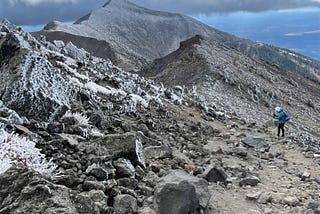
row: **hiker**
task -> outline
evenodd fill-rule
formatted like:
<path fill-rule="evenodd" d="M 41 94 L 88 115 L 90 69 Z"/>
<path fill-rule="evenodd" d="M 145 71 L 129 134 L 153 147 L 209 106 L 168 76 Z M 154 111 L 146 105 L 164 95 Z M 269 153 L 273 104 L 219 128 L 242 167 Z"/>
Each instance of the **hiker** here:
<path fill-rule="evenodd" d="M 278 132 L 277 136 L 279 137 L 280 135 L 281 130 L 282 132 L 282 137 L 284 137 L 284 127 L 285 123 L 289 120 L 288 112 L 287 114 L 281 107 L 276 107 L 275 110 L 274 118 L 278 120 Z"/>

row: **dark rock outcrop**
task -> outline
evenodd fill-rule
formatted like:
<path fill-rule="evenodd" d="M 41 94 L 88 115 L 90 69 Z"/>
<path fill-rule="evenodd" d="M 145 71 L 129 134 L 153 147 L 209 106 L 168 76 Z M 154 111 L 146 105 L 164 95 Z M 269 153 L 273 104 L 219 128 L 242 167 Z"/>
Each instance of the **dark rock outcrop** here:
<path fill-rule="evenodd" d="M 155 197 L 155 202 L 157 207 L 158 213 L 162 214 L 169 213 L 175 213 L 180 214 L 187 213 L 191 213 L 201 209 L 206 210 L 210 196 L 208 190 L 208 184 L 205 180 L 194 177 L 189 175 L 183 171 L 175 170 L 177 171 L 171 171 L 164 177 L 160 181 L 156 186 Z"/>

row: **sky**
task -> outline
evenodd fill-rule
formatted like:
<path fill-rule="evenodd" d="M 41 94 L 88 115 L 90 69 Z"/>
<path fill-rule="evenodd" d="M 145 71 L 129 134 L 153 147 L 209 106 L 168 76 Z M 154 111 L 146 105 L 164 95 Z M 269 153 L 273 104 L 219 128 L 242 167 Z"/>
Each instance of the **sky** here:
<path fill-rule="evenodd" d="M 215 28 L 234 34 L 234 35 L 291 49 L 320 60 L 320 0 L 131 0 L 132 2 L 147 8 L 163 11 L 176 12 L 191 16 Z M 41 29 L 44 25 L 53 20 L 65 22 L 72 22 L 105 4 L 109 0 L 0 0 L 0 19 L 5 18 L 17 25 L 22 26 L 27 31 L 35 31 Z"/>

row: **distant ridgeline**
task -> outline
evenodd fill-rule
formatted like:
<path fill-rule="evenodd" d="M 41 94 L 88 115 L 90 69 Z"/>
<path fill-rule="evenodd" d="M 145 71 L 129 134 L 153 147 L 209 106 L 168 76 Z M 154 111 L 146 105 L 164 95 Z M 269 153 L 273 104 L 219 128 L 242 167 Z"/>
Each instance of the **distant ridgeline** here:
<path fill-rule="evenodd" d="M 247 54 L 252 57 L 259 58 L 264 61 L 277 66 L 281 69 L 288 71 L 293 71 L 299 73 L 305 77 L 320 83 L 320 62 L 316 60 L 298 53 L 291 51 L 287 49 L 281 48 L 266 44 L 250 46 L 246 48 L 239 43 L 238 46 L 233 47 Z"/>

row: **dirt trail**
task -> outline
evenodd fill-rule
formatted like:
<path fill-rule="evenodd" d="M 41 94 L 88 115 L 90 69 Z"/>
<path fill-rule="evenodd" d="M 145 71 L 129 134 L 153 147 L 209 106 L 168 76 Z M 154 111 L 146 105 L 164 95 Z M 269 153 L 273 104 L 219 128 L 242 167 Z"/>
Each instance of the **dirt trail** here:
<path fill-rule="evenodd" d="M 222 159 L 222 164 L 224 164 L 224 170 L 229 175 L 244 168 L 254 170 L 250 173 L 258 176 L 261 182 L 256 186 L 246 186 L 240 187 L 237 179 L 225 187 L 219 184 L 211 184 L 210 189 L 212 193 L 211 204 L 213 213 L 237 214 L 258 213 L 316 213 L 316 207 L 309 208 L 313 202 L 318 206 L 320 186 L 317 179 L 320 178 L 320 171 L 319 160 L 315 158 L 309 158 L 304 155 L 301 148 L 291 143 L 290 138 L 279 138 L 273 137 L 274 133 L 273 130 L 264 134 L 247 131 L 241 132 L 236 131 L 230 134 L 230 138 L 234 142 L 217 138 L 213 139 L 204 148 L 216 151 L 220 148 L 225 154 Z M 264 139 L 270 146 L 269 152 L 256 152 L 252 148 L 244 149 L 249 154 L 243 158 L 229 152 L 229 151 L 237 147 L 242 147 L 240 142 L 242 136 L 253 136 L 257 138 Z M 220 158 L 222 157 L 214 154 L 211 159 Z M 253 197 L 257 198 L 249 200 L 248 196 Z M 229 167 L 233 164 L 233 168 Z"/>

